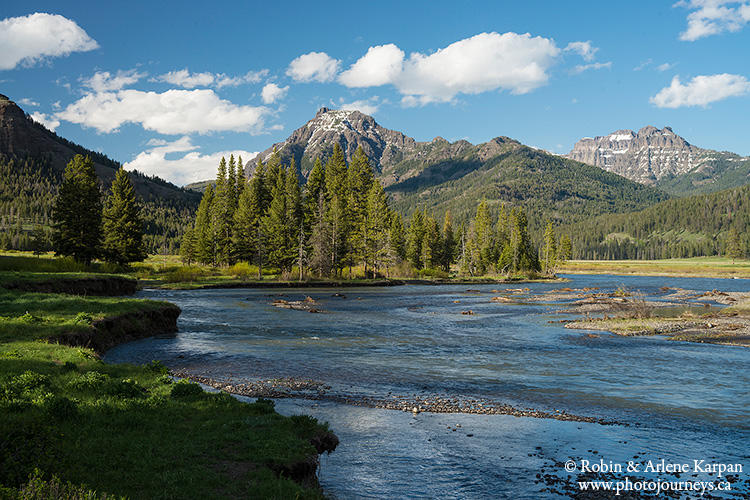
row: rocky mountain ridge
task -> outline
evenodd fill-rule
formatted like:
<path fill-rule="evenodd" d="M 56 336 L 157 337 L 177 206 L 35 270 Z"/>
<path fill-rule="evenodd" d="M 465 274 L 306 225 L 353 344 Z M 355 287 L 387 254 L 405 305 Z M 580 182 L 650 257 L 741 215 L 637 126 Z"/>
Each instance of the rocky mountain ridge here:
<path fill-rule="evenodd" d="M 747 159 L 733 153 L 703 149 L 691 144 L 668 127 L 661 129 L 649 125 L 636 132 L 625 129 L 617 131 L 607 135 L 580 139 L 565 157 L 574 160 L 593 165 L 643 184 L 658 186 L 676 177 L 693 175 L 693 186 L 698 187 L 701 182 L 710 183 L 727 170 L 731 170 L 734 162 L 737 166 Z"/>
<path fill-rule="evenodd" d="M 495 156 L 508 147 L 521 147 L 520 143 L 506 137 L 499 137 L 478 146 L 462 140 L 451 143 L 439 136 L 428 142 L 420 142 L 400 132 L 382 127 L 372 117 L 355 110 L 334 110 L 324 107 L 317 112 L 314 118 L 296 130 L 284 141 L 273 145 L 258 155 L 266 162 L 275 149 L 285 163 L 293 156 L 305 177 L 319 157 L 323 163 L 330 155 L 335 143 L 341 144 L 348 162 L 360 146 L 370 159 L 374 170 L 385 187 L 417 176 L 426 168 L 461 156 L 474 148 L 480 160 Z M 246 175 L 251 175 L 258 160 L 254 159 L 245 164 Z"/>

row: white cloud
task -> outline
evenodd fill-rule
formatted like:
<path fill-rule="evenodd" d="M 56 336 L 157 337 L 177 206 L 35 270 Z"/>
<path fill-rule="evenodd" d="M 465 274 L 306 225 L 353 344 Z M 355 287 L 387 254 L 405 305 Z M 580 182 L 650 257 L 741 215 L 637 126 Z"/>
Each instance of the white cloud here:
<path fill-rule="evenodd" d="M 493 32 L 480 34 L 454 43 L 431 54 L 413 53 L 399 65 L 399 55 L 403 53 L 394 45 L 374 47 L 348 70 L 342 74 L 341 82 L 349 86 L 367 86 L 393 84 L 403 96 L 401 105 L 408 106 L 422 105 L 433 102 L 450 102 L 458 93 L 473 94 L 496 90 L 507 90 L 514 94 L 524 94 L 546 84 L 549 78 L 547 71 L 556 61 L 561 52 L 552 40 L 526 34 L 520 35 L 512 32 L 501 34 Z M 378 74 L 378 70 L 386 72 Z"/>
<path fill-rule="evenodd" d="M 134 83 L 147 75 L 144 73 L 138 73 L 134 70 L 124 71 L 119 70 L 114 77 L 110 72 L 98 72 L 89 78 L 82 80 L 82 84 L 96 92 L 116 91 Z"/>
<path fill-rule="evenodd" d="M 579 74 L 585 71 L 593 69 L 594 70 L 601 69 L 605 68 L 610 69 L 612 65 L 612 61 L 605 63 L 594 63 L 586 65 L 577 65 L 571 70 L 571 74 Z"/>
<path fill-rule="evenodd" d="M 149 145 L 153 147 L 140 153 L 130 162 L 123 165 L 126 170 L 135 170 L 148 175 L 156 175 L 175 183 L 181 185 L 215 178 L 218 165 L 222 157 L 228 159 L 233 154 L 237 159 L 240 155 L 245 163 L 257 156 L 258 152 L 236 151 L 224 151 L 204 155 L 196 151 L 199 147 L 193 144 L 189 136 L 184 136 L 172 142 L 157 140 L 150 141 Z M 187 153 L 173 158 L 167 158 L 167 155 L 175 156 L 176 153 Z"/>
<path fill-rule="evenodd" d="M 38 112 L 35 112 L 30 115 L 33 120 L 43 125 L 48 129 L 54 132 L 59 125 L 60 125 L 60 121 L 46 114 Z"/>
<path fill-rule="evenodd" d="M 674 77 L 669 87 L 665 87 L 656 95 L 650 98 L 650 102 L 660 108 L 675 108 L 693 106 L 700 106 L 705 107 L 711 103 L 731 97 L 741 96 L 750 93 L 750 82 L 742 75 L 718 74 L 709 76 L 697 76 L 685 84 L 680 83 L 679 75 Z"/>
<path fill-rule="evenodd" d="M 684 0 L 673 5 L 687 8 L 692 11 L 687 17 L 688 25 L 687 29 L 679 35 L 680 40 L 687 41 L 694 41 L 702 38 L 721 33 L 725 31 L 734 32 L 740 31 L 750 20 L 750 3 L 733 0 Z"/>
<path fill-rule="evenodd" d="M 21 104 L 25 106 L 31 106 L 38 107 L 39 103 L 29 98 L 23 98 L 18 102 Z"/>
<path fill-rule="evenodd" d="M 403 71 L 405 53 L 393 44 L 370 47 L 366 55 L 361 58 L 349 69 L 343 72 L 339 77 L 339 82 L 349 87 L 365 87 L 385 85 L 396 80 Z"/>
<path fill-rule="evenodd" d="M 212 73 L 191 73 L 186 69 L 174 71 L 158 76 L 156 80 L 165 82 L 185 88 L 191 89 L 197 87 L 208 87 L 214 83 L 215 77 Z"/>
<path fill-rule="evenodd" d="M 346 103 L 340 102 L 337 108 L 344 110 L 355 110 L 368 115 L 372 115 L 378 111 L 379 106 L 367 100 L 359 100 Z"/>
<path fill-rule="evenodd" d="M 296 81 L 305 83 L 314 81 L 323 83 L 332 81 L 338 72 L 340 67 L 340 61 L 331 57 L 327 54 L 323 52 L 313 52 L 299 56 L 292 61 L 286 71 L 286 75 L 291 77 Z"/>
<path fill-rule="evenodd" d="M 82 52 L 94 50 L 100 46 L 88 34 L 73 21 L 62 16 L 43 13 L 37 13 L 22 17 L 6 18 L 0 22 L 0 70 L 7 70 L 15 68 L 19 64 L 30 66 L 46 58 L 66 56 L 73 52 Z"/>
<path fill-rule="evenodd" d="M 583 57 L 584 60 L 588 62 L 592 61 L 595 57 L 596 52 L 599 51 L 599 48 L 593 47 L 591 41 L 583 42 L 579 41 L 569 43 L 564 49 L 563 48 L 564 52 L 573 52 L 578 54 Z"/>
<path fill-rule="evenodd" d="M 117 131 L 120 126 L 127 123 L 140 124 L 144 129 L 166 134 L 208 133 L 214 131 L 240 131 L 254 133 L 259 133 L 264 126 L 264 118 L 270 111 L 263 107 L 239 106 L 221 98 L 211 89 L 185 90 L 170 90 L 163 93 L 149 92 L 128 89 L 117 92 L 103 92 L 87 94 L 56 114 L 55 118 L 94 128 L 100 132 L 108 133 Z"/>
<path fill-rule="evenodd" d="M 263 88 L 261 94 L 262 99 L 265 104 L 271 104 L 284 97 L 288 90 L 290 86 L 283 87 L 283 88 L 274 83 L 267 83 Z"/>
<path fill-rule="evenodd" d="M 663 63 L 657 67 L 657 70 L 661 72 L 667 71 L 671 69 L 677 65 L 676 63 Z"/>
<path fill-rule="evenodd" d="M 640 71 L 653 64 L 653 59 L 650 58 L 645 61 L 644 61 L 632 70 L 635 71 Z"/>
<path fill-rule="evenodd" d="M 219 74 L 215 76 L 216 84 L 216 88 L 231 87 L 235 87 L 244 84 L 255 84 L 260 82 L 268 73 L 267 68 L 256 72 L 249 72 L 242 76 L 234 77 L 230 77 L 224 74 Z"/>
<path fill-rule="evenodd" d="M 151 80 L 165 82 L 185 88 L 190 89 L 198 87 L 214 87 L 218 88 L 238 86 L 247 83 L 259 83 L 268 72 L 266 69 L 256 72 L 249 72 L 245 75 L 234 77 L 227 76 L 226 74 L 216 74 L 208 72 L 198 73 L 190 73 L 188 69 L 182 69 L 184 70 L 172 71 L 159 76 Z"/>

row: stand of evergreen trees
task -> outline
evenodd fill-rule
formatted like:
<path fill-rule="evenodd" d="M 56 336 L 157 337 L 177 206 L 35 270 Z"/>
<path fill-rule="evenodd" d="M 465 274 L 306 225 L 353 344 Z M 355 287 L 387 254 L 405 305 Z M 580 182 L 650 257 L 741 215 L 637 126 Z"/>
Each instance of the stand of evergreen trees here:
<path fill-rule="evenodd" d="M 522 209 L 514 208 L 506 215 L 504 205 L 497 224 L 493 223 L 485 202 L 480 203 L 475 220 L 467 227 L 454 231 L 449 211 L 441 226 L 432 216 L 415 209 L 407 227 L 398 212 L 391 210 L 386 193 L 375 177 L 366 154 L 359 148 L 348 165 L 340 145 L 336 145 L 324 166 L 320 159 L 316 161 L 303 187 L 299 171 L 292 158 L 289 165 L 284 165 L 278 152 L 274 152 L 265 163 L 259 158 L 252 176 L 246 180 L 241 161 L 235 162 L 234 155 L 220 161 L 215 185 L 205 191 L 194 222 L 185 232 L 180 252 L 184 262 L 226 267 L 240 261 L 257 265 L 259 278 L 265 268 L 273 268 L 286 277 L 298 276 L 302 280 L 308 271 L 319 277 L 352 277 L 353 269 L 359 265 L 365 277 L 390 276 L 394 270 L 405 271 L 441 270 L 446 273 L 455 262 L 465 274 L 480 275 L 491 272 L 541 271 L 541 265 L 527 230 L 528 221 Z"/>
<path fill-rule="evenodd" d="M 126 171 L 120 167 L 111 187 L 111 194 L 104 201 L 99 180 L 90 157 L 76 155 L 66 167 L 63 180 L 52 210 L 52 244 L 56 254 L 73 257 L 76 261 L 88 265 L 93 260 L 99 258 L 122 265 L 143 260 L 147 256 L 143 240 L 143 225 L 136 202 L 134 188 Z"/>

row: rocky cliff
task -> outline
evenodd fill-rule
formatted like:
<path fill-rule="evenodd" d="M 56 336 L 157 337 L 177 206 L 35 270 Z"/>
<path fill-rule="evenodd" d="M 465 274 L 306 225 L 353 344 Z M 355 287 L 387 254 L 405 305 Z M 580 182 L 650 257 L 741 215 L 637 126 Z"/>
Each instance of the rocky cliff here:
<path fill-rule="evenodd" d="M 733 153 L 704 149 L 694 146 L 678 135 L 669 127 L 659 129 L 653 126 L 647 126 L 636 132 L 629 130 L 619 130 L 608 135 L 581 139 L 565 157 L 599 167 L 640 183 L 662 187 L 668 181 L 673 184 L 675 178 L 690 176 L 689 182 L 682 182 L 687 185 L 676 191 L 685 191 L 707 184 L 715 184 L 717 188 L 728 187 L 719 178 L 736 169 L 746 160 Z"/>
<path fill-rule="evenodd" d="M 324 163 L 331 153 L 335 143 L 340 144 L 348 162 L 359 147 L 366 153 L 378 178 L 386 186 L 420 175 L 426 168 L 461 157 L 470 152 L 474 153 L 480 161 L 499 154 L 510 146 L 519 148 L 521 144 L 506 137 L 497 138 L 476 147 L 464 139 L 452 143 L 438 136 L 430 142 L 419 142 L 399 132 L 382 127 L 373 118 L 358 111 L 340 110 L 321 108 L 314 118 L 296 130 L 283 142 L 274 144 L 259 155 L 266 162 L 275 149 L 286 164 L 292 156 L 305 176 L 309 173 L 316 159 L 320 158 Z M 245 165 L 246 175 L 252 175 L 257 160 L 252 160 Z"/>

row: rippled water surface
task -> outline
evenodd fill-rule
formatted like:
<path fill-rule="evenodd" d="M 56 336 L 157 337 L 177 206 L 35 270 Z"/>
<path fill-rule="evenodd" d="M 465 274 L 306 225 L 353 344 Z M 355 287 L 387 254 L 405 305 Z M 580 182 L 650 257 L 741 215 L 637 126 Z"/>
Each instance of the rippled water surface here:
<path fill-rule="evenodd" d="M 108 352 L 107 361 L 140 363 L 161 358 L 168 366 L 218 378 L 240 380 L 298 377 L 322 382 L 347 397 L 437 396 L 490 399 L 520 407 L 620 421 L 623 425 L 607 425 L 496 415 L 410 413 L 348 405 L 327 401 L 279 400 L 276 407 L 284 413 L 308 413 L 328 422 L 343 442 L 337 451 L 322 460 L 321 482 L 329 496 L 339 499 L 357 498 L 561 498 L 559 489 L 537 479 L 537 473 L 570 477 L 561 465 L 569 459 L 625 463 L 629 460 L 680 462 L 695 460 L 750 465 L 750 424 L 746 415 L 750 406 L 750 348 L 672 342 L 663 337 L 619 337 L 603 333 L 593 339 L 581 331 L 565 329 L 558 320 L 571 318 L 558 312 L 566 303 L 533 301 L 534 296 L 563 287 L 597 287 L 606 292 L 624 286 L 659 298 L 663 285 L 694 290 L 750 291 L 749 281 L 605 276 L 570 276 L 571 283 L 555 284 L 456 286 L 407 286 L 383 288 L 317 289 L 249 289 L 139 292 L 141 297 L 168 300 L 182 307 L 178 333 L 123 345 Z M 299 300 L 311 296 L 326 313 L 316 314 L 271 306 L 273 299 Z M 529 287 L 529 291 L 511 292 L 519 301 L 509 304 L 489 302 L 499 291 Z M 733 492 L 747 494 L 747 472 L 741 474 Z M 718 479 L 699 472 L 693 479 Z"/>

